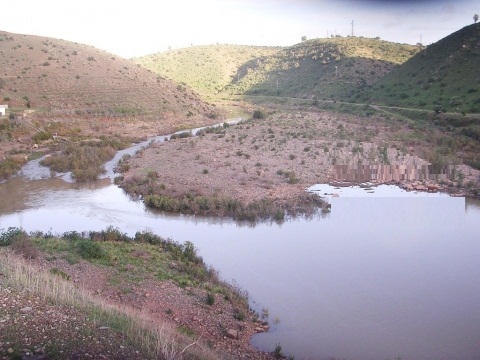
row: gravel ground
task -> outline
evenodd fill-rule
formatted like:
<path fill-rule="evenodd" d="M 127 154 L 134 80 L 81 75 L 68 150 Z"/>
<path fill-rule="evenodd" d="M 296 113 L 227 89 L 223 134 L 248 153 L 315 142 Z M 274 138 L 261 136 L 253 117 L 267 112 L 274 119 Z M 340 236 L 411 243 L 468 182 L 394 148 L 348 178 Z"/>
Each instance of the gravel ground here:
<path fill-rule="evenodd" d="M 120 186 L 134 195 L 145 195 L 155 186 L 174 197 L 205 195 L 223 195 L 249 203 L 263 198 L 276 199 L 294 199 L 304 192 L 305 188 L 315 184 L 338 180 L 334 170 L 334 165 L 406 165 L 425 166 L 430 163 L 421 157 L 432 150 L 428 141 L 404 141 L 414 137 L 413 130 L 406 125 L 392 120 L 387 121 L 380 117 L 376 119 L 351 115 L 299 109 L 286 110 L 270 108 L 266 118 L 253 120 L 227 128 L 224 132 L 210 133 L 200 136 L 182 138 L 154 144 L 126 162 L 124 176 Z M 421 186 L 433 186 L 437 189 L 462 194 L 468 190 L 457 183 L 447 180 L 442 182 L 437 181 L 421 182 Z M 462 164 L 458 168 L 464 175 L 463 184 L 471 183 L 473 188 L 479 187 L 480 172 Z M 395 181 L 400 184 L 417 183 L 418 179 L 412 178 L 405 181 Z M 379 177 L 377 183 L 391 182 L 393 179 Z M 429 137 L 442 136 L 440 132 L 433 129 Z M 293 173 L 295 181 L 290 181 Z"/>

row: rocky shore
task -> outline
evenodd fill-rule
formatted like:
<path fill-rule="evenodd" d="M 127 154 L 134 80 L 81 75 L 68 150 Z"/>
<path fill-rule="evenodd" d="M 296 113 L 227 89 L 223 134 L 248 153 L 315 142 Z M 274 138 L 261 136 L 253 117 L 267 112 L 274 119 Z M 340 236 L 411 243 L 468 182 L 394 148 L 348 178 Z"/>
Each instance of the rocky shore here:
<path fill-rule="evenodd" d="M 438 152 L 432 152 L 431 141 L 441 142 L 445 134 L 434 128 L 429 129 L 428 137 L 421 141 L 405 141 L 397 139 L 419 138 L 418 132 L 407 125 L 381 117 L 375 119 L 359 116 L 301 109 L 287 111 L 271 108 L 265 111 L 265 117 L 245 121 L 237 125 L 207 129 L 196 136 L 185 135 L 163 143 L 155 143 L 131 158 L 123 160 L 117 170 L 123 174 L 116 181 L 127 193 L 147 199 L 158 197 L 163 201 L 173 199 L 224 198 L 233 199 L 248 205 L 263 200 L 276 203 L 293 204 L 305 194 L 305 189 L 314 184 L 338 181 L 388 183 L 395 183 L 410 191 L 445 191 L 455 195 L 480 196 L 480 171 L 463 164 L 452 166 L 453 170 L 446 174 L 424 174 L 430 171 L 444 171 L 443 166 L 433 165 L 427 158 L 433 158 L 446 164 L 460 160 L 451 157 L 439 158 Z M 345 178 L 339 172 L 339 167 L 348 173 L 352 169 L 365 168 L 374 169 L 379 173 L 360 180 Z M 161 210 L 180 212 L 177 208 L 164 206 Z M 218 215 L 213 212 L 205 215 Z"/>

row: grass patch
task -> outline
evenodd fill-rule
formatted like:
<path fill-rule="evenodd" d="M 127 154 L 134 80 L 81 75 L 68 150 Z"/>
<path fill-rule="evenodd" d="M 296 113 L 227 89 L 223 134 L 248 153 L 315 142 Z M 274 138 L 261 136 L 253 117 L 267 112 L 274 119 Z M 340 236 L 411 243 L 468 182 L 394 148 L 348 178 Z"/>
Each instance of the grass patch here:
<path fill-rule="evenodd" d="M 152 323 L 148 315 L 127 307 L 108 304 L 103 300 L 75 287 L 75 283 L 69 281 L 69 274 L 55 267 L 49 270 L 39 270 L 33 264 L 11 250 L 19 239 L 26 239 L 33 247 L 51 255 L 46 257 L 51 259 L 70 256 L 100 266 L 105 266 L 114 270 L 110 283 L 118 288 L 121 293 L 128 294 L 133 291 L 132 284 L 140 284 L 145 278 L 155 278 L 159 272 L 163 272 L 165 278 L 174 280 L 179 285 L 197 286 L 205 289 L 207 305 L 215 304 L 215 293 L 221 293 L 241 311 L 248 309 L 245 294 L 233 287 L 220 281 L 216 272 L 212 269 L 206 267 L 201 257 L 198 256 L 192 243 L 179 244 L 149 232 L 138 232 L 132 238 L 111 227 L 102 231 L 82 232 L 68 232 L 58 236 L 37 232 L 29 235 L 15 227 L 0 231 L 1 246 L 0 251 L 0 271 L 4 276 L 4 285 L 26 289 L 39 298 L 60 305 L 72 306 L 87 314 L 88 318 L 121 334 L 126 341 L 142 351 L 146 358 L 177 359 L 215 359 L 216 355 L 203 346 L 187 347 L 197 335 L 188 327 L 176 329 L 162 323 Z"/>
<path fill-rule="evenodd" d="M 99 323 L 120 335 L 123 339 L 141 352 L 145 358 L 160 359 L 217 359 L 216 355 L 205 347 L 201 346 L 189 347 L 192 342 L 191 338 L 180 331 L 176 330 L 166 323 L 154 322 L 145 314 L 128 307 L 110 304 L 99 298 L 94 296 L 87 292 L 76 288 L 73 283 L 67 281 L 56 271 L 47 272 L 40 269 L 7 249 L 3 248 L 0 252 L 0 271 L 4 277 L 4 284 L 12 289 L 26 289 L 40 300 L 50 302 L 58 306 L 72 306 L 86 317 L 84 330 L 88 332 L 87 326 L 94 326 Z M 75 348 L 75 342 L 69 343 L 69 339 L 62 350 L 66 354 L 69 347 Z M 50 353 L 55 353 L 55 346 L 46 350 Z M 62 340 L 61 334 L 57 340 Z"/>
<path fill-rule="evenodd" d="M 17 173 L 26 162 L 26 160 L 22 157 L 13 156 L 9 156 L 4 159 L 5 160 L 0 161 L 0 179 L 6 179 Z"/>
<path fill-rule="evenodd" d="M 168 195 L 158 194 L 145 195 L 144 200 L 146 206 L 163 211 L 188 214 L 198 214 L 208 216 L 219 216 L 230 217 L 237 220 L 246 220 L 252 222 L 271 219 L 278 220 L 283 220 L 286 215 L 294 216 L 301 215 L 311 215 L 318 208 L 324 206 L 321 198 L 307 194 L 290 203 L 276 199 L 270 199 L 266 198 L 246 204 L 232 198 L 216 196 L 187 196 L 179 198 Z M 288 180 L 291 184 L 298 182 L 293 171 L 286 174 Z"/>
<path fill-rule="evenodd" d="M 97 179 L 99 175 L 105 172 L 103 164 L 114 156 L 117 150 L 122 149 L 130 144 L 129 140 L 121 139 L 110 139 L 104 138 L 97 141 L 86 141 L 78 143 L 70 143 L 58 153 L 42 160 L 41 164 L 48 167 L 52 170 L 58 172 L 66 172 L 71 171 L 74 179 L 79 182 L 83 182 Z"/>

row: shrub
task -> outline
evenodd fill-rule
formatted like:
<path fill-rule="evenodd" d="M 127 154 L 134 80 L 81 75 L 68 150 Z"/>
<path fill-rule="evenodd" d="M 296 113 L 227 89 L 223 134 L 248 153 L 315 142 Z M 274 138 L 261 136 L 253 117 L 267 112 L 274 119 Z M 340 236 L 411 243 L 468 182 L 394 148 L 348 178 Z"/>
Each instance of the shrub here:
<path fill-rule="evenodd" d="M 6 246 L 10 245 L 18 238 L 26 234 L 25 233 L 24 231 L 15 227 L 10 227 L 6 230 L 1 229 L 0 236 L 0 246 Z"/>
<path fill-rule="evenodd" d="M 58 276 L 68 281 L 69 279 L 70 281 L 70 275 L 69 275 L 62 270 L 61 270 L 57 268 L 52 268 L 51 270 L 50 268 L 50 273 Z"/>
<path fill-rule="evenodd" d="M 214 294 L 210 293 L 209 294 L 208 292 L 206 301 L 207 305 L 208 305 L 212 306 L 215 302 L 215 298 Z"/>
<path fill-rule="evenodd" d="M 236 320 L 243 321 L 245 318 L 245 313 L 242 311 L 238 309 L 235 309 L 234 314 L 235 315 L 233 315 Z"/>
<path fill-rule="evenodd" d="M 24 235 L 24 236 L 16 239 L 12 244 L 12 249 L 19 254 L 28 259 L 34 259 L 38 257 L 39 253 L 38 249 L 34 246 L 30 239 L 27 235 Z"/>
<path fill-rule="evenodd" d="M 6 159 L 2 161 L 0 161 L 0 179 L 8 178 L 9 177 L 13 175 L 18 171 L 19 171 L 21 167 L 25 162 L 24 158 L 22 156 L 21 158 L 17 157 L 6 157 Z"/>
<path fill-rule="evenodd" d="M 75 241 L 83 239 L 83 235 L 75 231 L 71 231 L 69 232 L 65 232 L 62 237 L 64 239 L 70 241 Z"/>
<path fill-rule="evenodd" d="M 36 142 L 47 140 L 51 138 L 52 138 L 52 134 L 50 132 L 46 131 L 40 131 L 32 137 L 32 141 L 33 140 Z"/>
<path fill-rule="evenodd" d="M 91 240 L 84 239 L 79 241 L 78 240 L 77 246 L 78 252 L 81 257 L 88 260 L 93 259 L 99 259 L 105 257 L 105 252 L 98 243 L 95 242 Z"/>
<path fill-rule="evenodd" d="M 252 118 L 255 119 L 261 119 L 265 118 L 265 116 L 263 112 L 259 110 L 255 110 L 253 113 Z"/>
<path fill-rule="evenodd" d="M 291 171 L 292 172 L 287 172 L 284 174 L 287 178 L 287 183 L 290 184 L 295 184 L 299 182 L 299 180 L 296 176 L 295 172 Z"/>
<path fill-rule="evenodd" d="M 170 136 L 171 141 L 172 140 L 185 138 L 189 137 L 193 137 L 192 132 L 188 131 L 185 132 L 175 133 Z"/>
<path fill-rule="evenodd" d="M 282 352 L 282 348 L 280 344 L 277 343 L 274 350 L 274 356 L 276 359 L 280 359 L 284 357 Z"/>

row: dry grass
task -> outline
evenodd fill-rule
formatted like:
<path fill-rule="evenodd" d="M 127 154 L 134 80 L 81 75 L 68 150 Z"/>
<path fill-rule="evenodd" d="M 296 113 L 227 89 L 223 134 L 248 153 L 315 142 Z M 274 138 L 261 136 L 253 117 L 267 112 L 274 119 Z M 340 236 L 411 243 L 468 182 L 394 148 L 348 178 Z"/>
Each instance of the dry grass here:
<path fill-rule="evenodd" d="M 106 324 L 118 330 L 148 358 L 155 359 L 216 359 L 217 357 L 213 352 L 202 346 L 200 342 L 192 342 L 192 339 L 177 333 L 175 329 L 166 323 L 153 322 L 147 314 L 125 306 L 112 305 L 67 281 L 60 277 L 40 269 L 29 261 L 5 248 L 0 248 L 0 271 L 4 276 L 4 282 L 5 286 L 27 290 L 44 301 L 48 301 L 61 305 L 71 305 L 93 317 L 94 321 L 102 324 Z"/>

